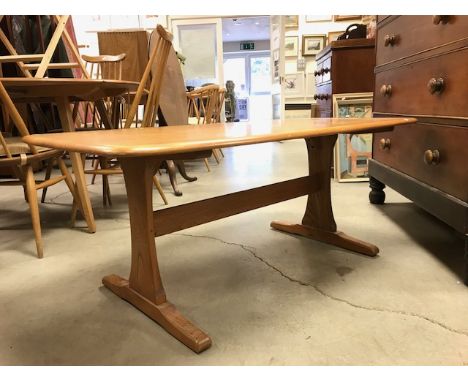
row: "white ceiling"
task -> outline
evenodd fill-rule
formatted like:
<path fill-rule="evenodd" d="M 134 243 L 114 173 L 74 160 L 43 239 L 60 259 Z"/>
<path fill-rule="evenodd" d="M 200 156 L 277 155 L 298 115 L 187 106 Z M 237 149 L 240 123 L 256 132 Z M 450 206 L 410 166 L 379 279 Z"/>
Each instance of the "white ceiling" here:
<path fill-rule="evenodd" d="M 268 40 L 270 39 L 270 20 L 269 16 L 260 16 L 256 17 L 223 18 L 222 22 L 223 36 L 223 42 L 239 41 Z"/>

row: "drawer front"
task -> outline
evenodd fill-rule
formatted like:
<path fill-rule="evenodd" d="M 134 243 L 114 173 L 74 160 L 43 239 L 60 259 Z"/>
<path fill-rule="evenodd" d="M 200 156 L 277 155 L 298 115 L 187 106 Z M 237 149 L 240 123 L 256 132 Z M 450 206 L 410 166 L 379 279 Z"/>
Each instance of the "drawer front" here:
<path fill-rule="evenodd" d="M 416 115 L 462 117 L 468 117 L 467 97 L 468 93 L 468 72 L 467 68 L 468 56 L 468 48 L 458 51 L 377 73 L 375 81 L 374 104 L 374 111 L 379 112 Z"/>
<path fill-rule="evenodd" d="M 326 84 L 320 85 L 316 87 L 316 94 L 314 95 L 314 99 L 316 100 L 318 107 L 323 110 L 323 109 L 327 109 L 331 110 L 332 106 L 332 83 L 328 83 Z"/>
<path fill-rule="evenodd" d="M 317 68 L 315 72 L 314 73 L 315 81 L 316 85 L 318 85 L 326 82 L 331 80 L 331 68 L 332 58 L 333 57 L 329 56 L 317 64 Z"/>
<path fill-rule="evenodd" d="M 466 202 L 468 201 L 468 172 L 467 168 L 468 158 L 468 128 L 423 124 L 413 124 L 397 127 L 392 132 L 383 132 L 374 134 L 373 147 L 373 158 L 383 163 L 458 198 Z"/>
<path fill-rule="evenodd" d="M 449 19 L 434 19 L 438 16 L 401 16 L 377 29 L 377 54 L 376 65 L 380 65 L 395 60 L 417 53 L 421 51 L 445 44 L 468 36 L 468 16 L 445 16 Z"/>

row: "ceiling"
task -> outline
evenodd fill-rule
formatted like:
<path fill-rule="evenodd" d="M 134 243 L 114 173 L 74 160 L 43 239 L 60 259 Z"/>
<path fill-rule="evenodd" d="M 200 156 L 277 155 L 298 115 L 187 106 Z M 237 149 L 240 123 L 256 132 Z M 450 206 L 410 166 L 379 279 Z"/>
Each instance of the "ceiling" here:
<path fill-rule="evenodd" d="M 268 40 L 270 39 L 270 20 L 269 16 L 260 16 L 256 17 L 223 18 L 222 22 L 223 36 L 223 42 L 239 41 Z"/>

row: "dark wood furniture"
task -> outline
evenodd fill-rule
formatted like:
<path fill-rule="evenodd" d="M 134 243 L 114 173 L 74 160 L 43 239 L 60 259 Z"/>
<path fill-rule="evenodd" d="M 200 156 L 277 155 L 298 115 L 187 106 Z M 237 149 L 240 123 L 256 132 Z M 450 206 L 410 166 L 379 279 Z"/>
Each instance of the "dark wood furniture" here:
<path fill-rule="evenodd" d="M 208 128 L 202 125 L 167 126 L 156 129 L 149 128 L 92 131 L 79 133 L 45 134 L 25 137 L 27 143 L 42 146 L 119 158 L 124 174 L 129 206 L 132 247 L 130 276 L 128 280 L 116 275 L 110 275 L 103 278 L 103 284 L 117 295 L 133 305 L 155 321 L 176 338 L 198 354 L 211 346 L 211 338 L 188 320 L 168 301 L 160 275 L 154 237 L 159 236 L 308 194 L 308 200 L 302 224 L 270 223 L 274 229 L 304 236 L 369 256 L 374 256 L 379 252 L 376 246 L 348 236 L 337 229 L 332 210 L 330 192 L 330 170 L 335 142 L 339 133 L 360 133 L 388 129 L 400 124 L 407 124 L 416 120 L 407 118 L 373 119 L 309 119 L 264 122 L 260 124 L 242 123 L 214 123 Z M 309 175 L 304 177 L 152 212 L 152 177 L 162 161 L 169 157 L 184 159 L 194 153 L 227 147 L 285 140 L 305 139 L 308 151 Z"/>
<path fill-rule="evenodd" d="M 334 41 L 320 52 L 316 55 L 317 67 L 314 73 L 316 86 L 316 93 L 313 98 L 317 101 L 316 117 L 328 118 L 333 116 L 333 94 L 346 93 L 353 93 L 372 92 L 374 89 L 374 76 L 373 72 L 375 63 L 374 39 L 354 39 L 346 40 Z"/>
<path fill-rule="evenodd" d="M 383 203 L 385 199 L 383 188 L 388 185 L 446 223 L 465 236 L 465 282 L 468 286 L 468 172 L 467 168 L 468 132 L 468 16 L 378 16 L 375 77 L 374 117 L 401 116 L 416 116 L 419 121 L 409 128 L 374 134 L 373 157 L 369 164 L 370 184 L 371 188 L 370 199 L 371 203 Z"/>

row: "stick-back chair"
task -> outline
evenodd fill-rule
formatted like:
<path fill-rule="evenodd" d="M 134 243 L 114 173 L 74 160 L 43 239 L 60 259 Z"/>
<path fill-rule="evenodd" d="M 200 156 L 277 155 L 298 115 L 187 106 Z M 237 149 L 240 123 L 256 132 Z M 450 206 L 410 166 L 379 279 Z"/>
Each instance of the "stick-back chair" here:
<path fill-rule="evenodd" d="M 147 127 L 151 127 L 155 125 L 159 104 L 162 80 L 166 66 L 168 54 L 172 44 L 172 35 L 165 30 L 161 25 L 157 25 L 155 31 L 158 37 L 156 47 L 152 52 L 136 92 L 133 97 L 133 99 L 126 117 L 124 128 L 130 128 L 136 116 L 138 110 L 138 106 L 144 101 L 144 114 L 142 126 Z M 100 159 L 101 169 L 86 170 L 85 173 L 99 174 L 103 176 L 103 196 L 104 204 L 108 203 L 111 204 L 109 187 L 107 179 L 107 175 L 122 174 L 122 170 L 117 165 L 106 169 L 106 160 Z M 165 204 L 169 204 L 158 179 L 155 174 L 153 178 L 154 184 Z M 151 74 L 151 79 L 149 89 L 146 89 Z M 151 69 L 154 65 L 156 69 L 152 74 Z M 76 214 L 76 207 L 73 213 Z"/>
<path fill-rule="evenodd" d="M 43 258 L 43 246 L 37 195 L 38 190 L 57 184 L 61 181 L 65 181 L 75 201 L 76 195 L 73 181 L 69 172 L 62 158 L 63 151 L 59 150 L 44 148 L 26 144 L 21 138 L 30 134 L 23 120 L 0 80 L 0 105 L 4 111 L 8 114 L 21 137 L 4 137 L 0 130 L 0 167 L 6 167 L 11 169 L 12 175 L 17 180 L 5 180 L 0 182 L 0 185 L 19 185 L 23 186 L 26 198 L 29 204 L 35 238 L 37 254 L 39 258 Z M 61 172 L 61 176 L 50 178 L 50 177 L 43 181 L 36 181 L 33 174 L 33 166 L 42 161 L 49 161 L 49 168 L 55 159 Z M 81 203 L 74 203 L 78 205 Z"/>

